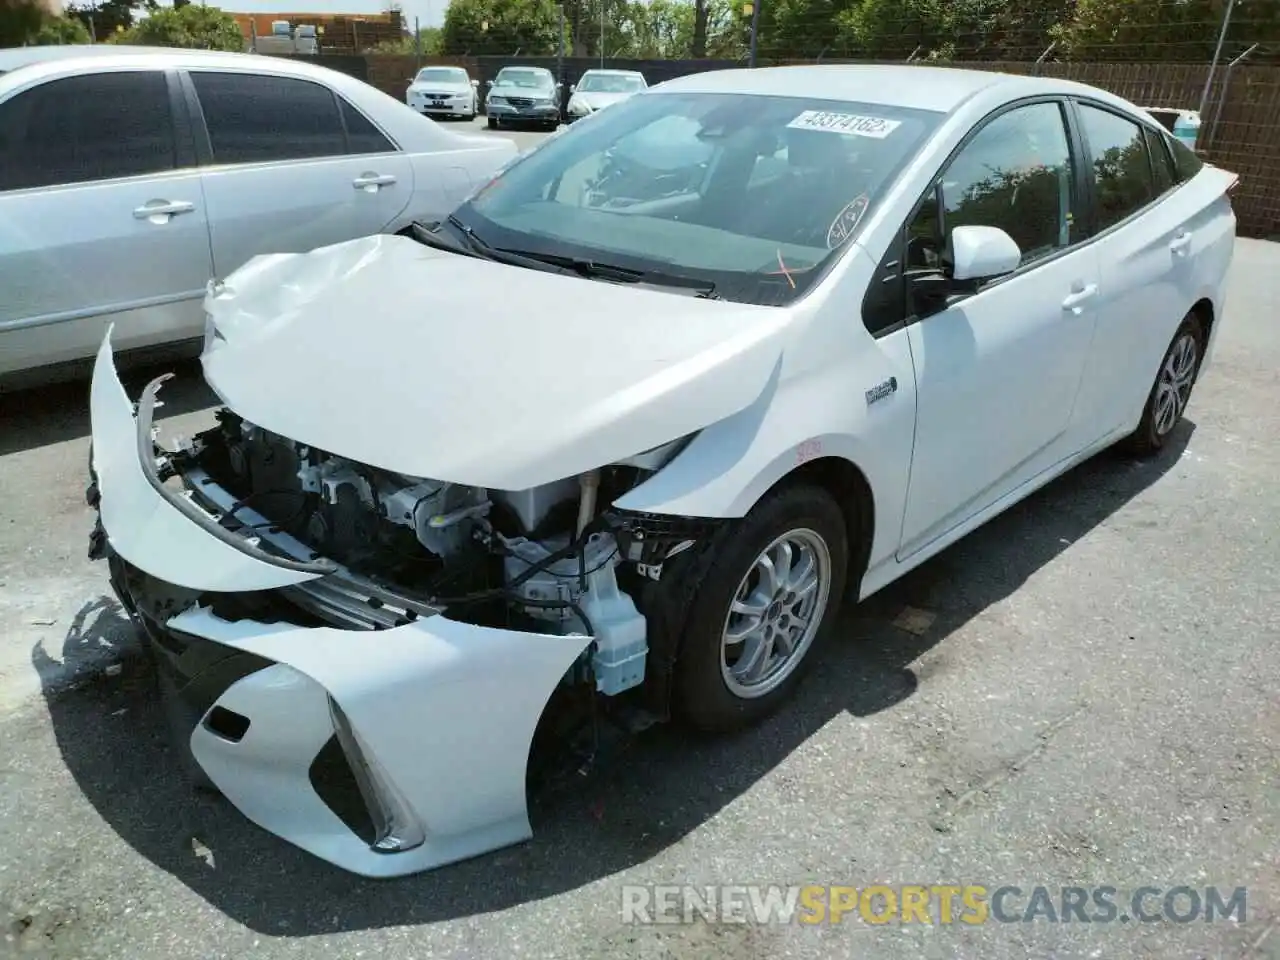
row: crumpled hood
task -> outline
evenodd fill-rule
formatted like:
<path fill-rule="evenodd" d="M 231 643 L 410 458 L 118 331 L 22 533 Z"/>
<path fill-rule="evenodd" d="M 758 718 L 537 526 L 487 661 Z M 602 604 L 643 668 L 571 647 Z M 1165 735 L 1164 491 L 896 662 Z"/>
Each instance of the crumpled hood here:
<path fill-rule="evenodd" d="M 787 309 L 728 303 L 520 268 L 431 249 L 404 236 L 373 236 L 298 254 L 260 256 L 251 260 L 205 299 L 213 330 L 202 358 L 205 378 L 227 406 L 253 423 L 304 444 L 397 473 L 505 490 L 524 489 L 618 461 L 693 432 L 743 410 L 762 394 L 779 364 L 791 314 Z"/>

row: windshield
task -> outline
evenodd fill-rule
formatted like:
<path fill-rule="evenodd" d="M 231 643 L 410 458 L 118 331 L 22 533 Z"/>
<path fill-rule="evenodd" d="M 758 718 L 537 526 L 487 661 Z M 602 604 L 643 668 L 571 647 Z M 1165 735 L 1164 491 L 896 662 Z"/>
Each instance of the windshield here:
<path fill-rule="evenodd" d="M 531 69 L 523 70 L 504 68 L 498 75 L 495 82 L 495 86 L 503 86 L 510 85 L 531 88 L 550 88 L 554 85 L 550 73 Z"/>
<path fill-rule="evenodd" d="M 420 82 L 455 83 L 469 83 L 467 73 L 462 68 L 439 67 L 423 68 L 417 75 L 416 80 Z"/>
<path fill-rule="evenodd" d="M 581 80 L 577 87 L 579 92 L 632 93 L 645 88 L 643 82 L 639 77 L 623 75 L 593 74 L 587 74 Z"/>
<path fill-rule="evenodd" d="M 650 93 L 630 98 L 596 115 L 589 124 L 575 125 L 519 160 L 456 211 L 457 219 L 492 247 L 531 254 L 552 255 L 706 280 L 724 300 L 778 305 L 790 302 L 810 288 L 855 232 L 866 211 L 874 206 L 944 114 L 862 103 L 733 94 Z"/>

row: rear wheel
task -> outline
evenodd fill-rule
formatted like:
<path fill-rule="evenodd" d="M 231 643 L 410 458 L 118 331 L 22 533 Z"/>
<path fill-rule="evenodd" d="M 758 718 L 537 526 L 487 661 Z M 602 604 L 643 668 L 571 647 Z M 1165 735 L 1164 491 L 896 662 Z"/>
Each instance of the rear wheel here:
<path fill-rule="evenodd" d="M 762 501 L 706 558 L 705 572 L 689 607 L 676 666 L 675 693 L 677 711 L 697 729 L 727 731 L 746 727 L 768 715 L 789 698 L 820 639 L 828 633 L 838 614 L 845 586 L 849 550 L 843 514 L 831 495 L 821 488 L 806 485 L 782 488 Z"/>
<path fill-rule="evenodd" d="M 1196 314 L 1190 312 L 1179 326 L 1161 362 L 1138 428 L 1127 440 L 1129 450 L 1138 455 L 1149 455 L 1161 450 L 1184 414 L 1197 379 L 1205 347 L 1205 335 L 1203 325 Z"/>

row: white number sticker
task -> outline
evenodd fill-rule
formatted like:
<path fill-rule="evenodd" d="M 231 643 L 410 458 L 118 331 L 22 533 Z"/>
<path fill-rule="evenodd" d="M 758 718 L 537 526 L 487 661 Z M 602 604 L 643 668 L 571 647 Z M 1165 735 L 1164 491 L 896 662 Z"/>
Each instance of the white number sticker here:
<path fill-rule="evenodd" d="M 811 110 L 803 112 L 788 124 L 788 128 L 824 131 L 880 139 L 888 137 L 895 129 L 901 125 L 901 121 L 875 117 Z"/>

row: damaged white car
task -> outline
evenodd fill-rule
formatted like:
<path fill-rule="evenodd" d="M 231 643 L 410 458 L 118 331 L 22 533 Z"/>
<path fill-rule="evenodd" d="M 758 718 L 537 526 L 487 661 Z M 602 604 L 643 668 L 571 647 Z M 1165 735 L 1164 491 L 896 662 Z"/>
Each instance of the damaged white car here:
<path fill-rule="evenodd" d="M 427 869 L 529 838 L 525 771 L 534 734 L 560 735 L 555 716 L 607 718 L 632 726 L 675 713 L 703 729 L 727 730 L 755 721 L 787 698 L 846 596 L 866 597 L 1084 458 L 1121 439 L 1145 453 L 1165 447 L 1217 337 L 1236 223 L 1227 194 L 1235 177 L 1200 162 L 1141 111 L 1099 90 L 1053 80 L 912 67 L 828 67 L 706 72 L 643 92 L 519 159 L 442 223 L 300 253 L 257 258 L 210 290 L 203 374 L 223 403 L 212 428 L 177 446 L 160 443 L 152 421 L 162 377 L 132 400 L 117 377 L 109 333 L 94 370 L 91 503 L 100 510 L 90 555 L 107 557 L 113 586 L 156 652 L 192 766 L 255 823 L 360 875 L 391 876 Z M 658 124 L 687 163 L 662 182 L 617 174 L 611 153 Z M 324 784 L 326 771 L 360 801 L 341 804 Z"/>

